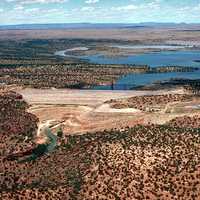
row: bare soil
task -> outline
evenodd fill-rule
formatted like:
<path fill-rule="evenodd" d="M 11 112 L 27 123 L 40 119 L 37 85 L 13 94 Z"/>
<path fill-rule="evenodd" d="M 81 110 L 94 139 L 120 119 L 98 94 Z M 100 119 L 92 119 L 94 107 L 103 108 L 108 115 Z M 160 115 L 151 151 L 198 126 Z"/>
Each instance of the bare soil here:
<path fill-rule="evenodd" d="M 199 109 L 190 109 L 190 105 L 196 105 L 200 104 L 200 100 L 198 99 L 192 100 L 188 102 L 183 102 L 169 103 L 156 112 L 147 112 L 133 108 L 128 108 L 117 109 L 113 108 L 106 102 L 112 99 L 124 99 L 136 96 L 151 95 L 162 95 L 170 93 L 183 94 L 183 90 L 174 90 L 166 91 L 168 90 L 156 91 L 103 91 L 81 90 L 72 90 L 50 89 L 43 90 L 39 89 L 19 89 L 18 92 L 22 94 L 27 102 L 32 105 L 30 106 L 29 111 L 37 116 L 40 120 L 41 123 L 50 120 L 55 120 L 63 129 L 65 134 L 80 134 L 88 132 L 93 132 L 114 129 L 122 129 L 126 127 L 132 127 L 138 124 L 147 124 L 151 123 L 158 124 L 164 124 L 177 117 L 186 115 L 191 116 L 199 114 Z"/>

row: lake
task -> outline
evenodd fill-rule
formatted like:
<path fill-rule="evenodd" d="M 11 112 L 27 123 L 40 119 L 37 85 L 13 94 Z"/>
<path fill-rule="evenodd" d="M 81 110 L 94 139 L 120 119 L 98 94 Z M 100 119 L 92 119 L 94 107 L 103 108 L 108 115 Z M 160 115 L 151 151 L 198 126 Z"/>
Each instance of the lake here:
<path fill-rule="evenodd" d="M 143 85 L 149 85 L 157 81 L 163 81 L 168 80 L 172 78 L 176 78 L 195 79 L 200 79 L 200 70 L 192 72 L 174 72 L 162 73 L 158 73 L 148 74 L 150 73 L 142 74 L 131 74 L 121 77 L 114 85 L 114 89 L 117 90 L 128 90 L 134 87 L 140 86 Z M 98 86 L 92 89 L 105 90 L 110 90 L 111 88 L 111 86 Z"/>
<path fill-rule="evenodd" d="M 116 57 L 112 57 L 112 58 L 97 54 L 98 55 L 80 56 L 79 58 L 85 59 L 89 61 L 90 63 L 105 64 L 129 64 L 148 65 L 152 67 L 161 66 L 189 66 L 196 67 L 200 66 L 200 63 L 194 61 L 200 59 L 200 51 L 191 50 L 187 50 L 185 51 L 165 51 L 149 53 L 142 54 L 138 55 L 128 56 Z"/>
<path fill-rule="evenodd" d="M 90 63 L 103 64 L 129 64 L 144 65 L 148 65 L 152 67 L 161 66 L 189 66 L 196 67 L 200 66 L 200 63 L 194 61 L 200 60 L 200 50 L 191 50 L 190 48 L 194 46 L 174 45 L 113 45 L 109 47 L 115 47 L 121 49 L 148 49 L 157 50 L 157 52 L 146 53 L 137 55 L 121 56 L 112 57 L 108 57 L 104 55 L 98 54 L 93 55 L 77 56 L 70 54 L 66 54 L 69 52 L 82 51 L 86 51 L 90 49 L 87 47 L 77 47 L 65 50 L 55 52 L 56 57 L 57 56 L 72 57 L 86 60 Z"/>
<path fill-rule="evenodd" d="M 166 51 L 154 52 L 137 55 L 118 57 L 110 58 L 99 54 L 86 56 L 78 56 L 78 58 L 85 59 L 90 63 L 103 64 L 129 64 L 148 65 L 152 67 L 161 66 L 183 66 L 200 67 L 200 63 L 194 60 L 200 60 L 200 51 L 190 50 Z M 200 79 L 200 70 L 193 72 L 174 72 L 168 73 L 146 74 L 130 74 L 122 77 L 118 80 L 114 86 L 114 89 L 119 89 L 126 90 L 131 88 L 135 86 L 146 85 L 152 84 L 157 81 L 161 81 L 168 80 L 172 78 L 181 78 L 196 79 Z M 111 89 L 111 86 L 98 86 L 93 89 Z M 68 52 L 68 50 L 64 51 L 60 51 L 60 56 Z M 88 49 L 82 48 L 83 51 Z M 141 48 L 136 46 L 135 48 Z M 167 46 L 163 46 L 164 49 Z M 69 56 L 68 54 L 64 56 Z M 56 54 L 59 55 L 59 52 Z"/>
<path fill-rule="evenodd" d="M 175 50 L 189 48 L 195 47 L 192 45 L 170 45 L 164 44 L 166 45 L 112 45 L 109 47 L 113 47 L 121 49 L 154 49 L 169 50 Z"/>
<path fill-rule="evenodd" d="M 129 64 L 148 65 L 152 67 L 161 66 L 185 66 L 200 67 L 200 63 L 193 61 L 200 59 L 200 51 L 161 51 L 163 52 L 152 53 L 148 53 L 144 54 L 125 57 L 112 58 L 108 58 L 98 55 L 87 56 L 83 58 L 90 60 L 89 61 L 90 63 L 109 64 Z M 161 81 L 168 80 L 172 78 L 177 78 L 200 79 L 200 70 L 193 72 L 172 72 L 168 73 L 148 74 L 130 74 L 120 78 L 114 86 L 114 89 L 119 90 L 127 90 L 135 86 L 146 85 L 152 84 L 157 81 Z M 107 90 L 112 88 L 109 86 L 98 86 L 93 89 L 102 89 Z"/>

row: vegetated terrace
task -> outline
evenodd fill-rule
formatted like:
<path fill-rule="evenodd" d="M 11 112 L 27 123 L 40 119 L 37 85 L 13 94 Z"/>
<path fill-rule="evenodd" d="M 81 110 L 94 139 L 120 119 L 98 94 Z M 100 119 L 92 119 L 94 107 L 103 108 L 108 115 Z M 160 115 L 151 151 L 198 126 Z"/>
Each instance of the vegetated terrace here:
<path fill-rule="evenodd" d="M 108 65 L 86 64 L 62 64 L 58 65 L 44 65 L 27 67 L 7 68 L 6 67 L 0 68 L 0 83 L 7 85 L 14 85 L 27 86 L 37 88 L 48 88 L 52 87 L 59 88 L 89 88 L 100 85 L 110 85 L 118 80 L 121 76 L 126 75 L 132 73 L 153 73 L 176 72 L 188 72 L 198 70 L 198 68 L 188 67 L 172 66 L 168 66 L 155 68 L 151 68 L 145 65 L 144 66 L 130 65 Z"/>

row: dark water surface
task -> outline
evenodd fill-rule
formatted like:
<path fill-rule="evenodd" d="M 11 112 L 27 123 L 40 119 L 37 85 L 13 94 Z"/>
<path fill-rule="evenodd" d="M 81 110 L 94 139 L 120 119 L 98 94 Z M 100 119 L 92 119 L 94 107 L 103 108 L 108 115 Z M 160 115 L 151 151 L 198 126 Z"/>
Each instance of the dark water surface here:
<path fill-rule="evenodd" d="M 137 55 L 118 57 L 110 58 L 99 54 L 86 56 L 78 56 L 78 58 L 85 59 L 90 63 L 103 64 L 129 64 L 144 65 L 148 65 L 152 67 L 163 66 L 183 66 L 200 67 L 200 62 L 194 62 L 200 60 L 200 51 L 190 50 L 180 50 L 178 51 L 164 51 L 148 53 Z M 161 81 L 168 80 L 172 78 L 198 79 L 200 79 L 200 70 L 193 72 L 174 72 L 168 73 L 146 74 L 130 74 L 119 79 L 114 86 L 114 89 L 119 89 L 126 90 L 138 86 L 151 84 L 157 81 Z M 111 86 L 98 86 L 93 89 L 111 89 Z M 65 54 L 66 57 L 67 51 L 61 51 L 60 54 L 61 55 Z M 59 52 L 56 54 L 59 55 Z"/>
<path fill-rule="evenodd" d="M 149 53 L 142 54 L 138 55 L 128 56 L 109 58 L 98 54 L 97 55 L 83 56 L 78 57 L 80 58 L 87 59 L 90 63 L 105 64 L 129 64 L 148 65 L 152 67 L 161 66 L 189 66 L 196 67 L 200 66 L 200 63 L 194 61 L 200 59 L 200 51 L 188 50 L 186 51 L 165 51 Z"/>
<path fill-rule="evenodd" d="M 111 58 L 107 58 L 100 55 L 84 56 L 81 58 L 88 59 L 90 63 L 106 64 L 129 64 L 148 65 L 152 67 L 161 66 L 183 66 L 200 67 L 200 63 L 194 61 L 200 59 L 200 51 L 194 51 L 165 51 L 154 53 L 148 53 L 144 54 L 125 57 Z M 168 80 L 172 78 L 198 79 L 200 79 L 200 70 L 193 72 L 174 72 L 168 73 L 146 74 L 130 74 L 119 79 L 114 86 L 114 89 L 128 90 L 129 89 L 138 86 L 151 84 L 157 81 L 161 81 Z M 99 86 L 94 89 L 111 89 L 111 86 Z"/>
<path fill-rule="evenodd" d="M 163 81 L 168 80 L 172 78 L 176 78 L 195 79 L 200 79 L 200 70 L 193 72 L 172 72 L 166 73 L 142 74 L 131 74 L 121 77 L 114 85 L 114 89 L 117 90 L 127 90 L 132 88 L 135 87 L 143 85 L 149 85 L 157 81 Z M 109 90 L 112 89 L 111 86 L 98 86 L 93 89 L 105 90 Z"/>

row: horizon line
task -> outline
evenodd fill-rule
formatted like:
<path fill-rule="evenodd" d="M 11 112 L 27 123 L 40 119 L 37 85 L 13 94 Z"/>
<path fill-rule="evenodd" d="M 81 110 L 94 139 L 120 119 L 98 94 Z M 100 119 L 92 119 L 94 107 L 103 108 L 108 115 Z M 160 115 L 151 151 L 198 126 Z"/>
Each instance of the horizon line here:
<path fill-rule="evenodd" d="M 121 25 L 132 24 L 178 24 L 176 25 L 180 24 L 184 24 L 188 25 L 192 24 L 196 25 L 194 24 L 199 24 L 200 26 L 200 22 L 198 23 L 197 21 L 196 23 L 194 22 L 165 22 L 147 21 L 145 22 L 126 22 L 128 23 L 122 22 L 104 22 L 106 23 L 100 22 L 68 22 L 70 23 L 66 22 L 67 23 L 63 22 L 59 22 L 47 23 L 27 23 L 11 24 L 0 24 L 0 26 L 14 26 L 31 25 L 55 25 L 70 24 L 68 25 L 73 24 L 86 24 L 90 25 L 91 23 L 91 25 L 95 24 L 99 25 L 97 24 L 103 24 L 107 25 L 112 24 L 116 25 L 121 24 Z"/>

